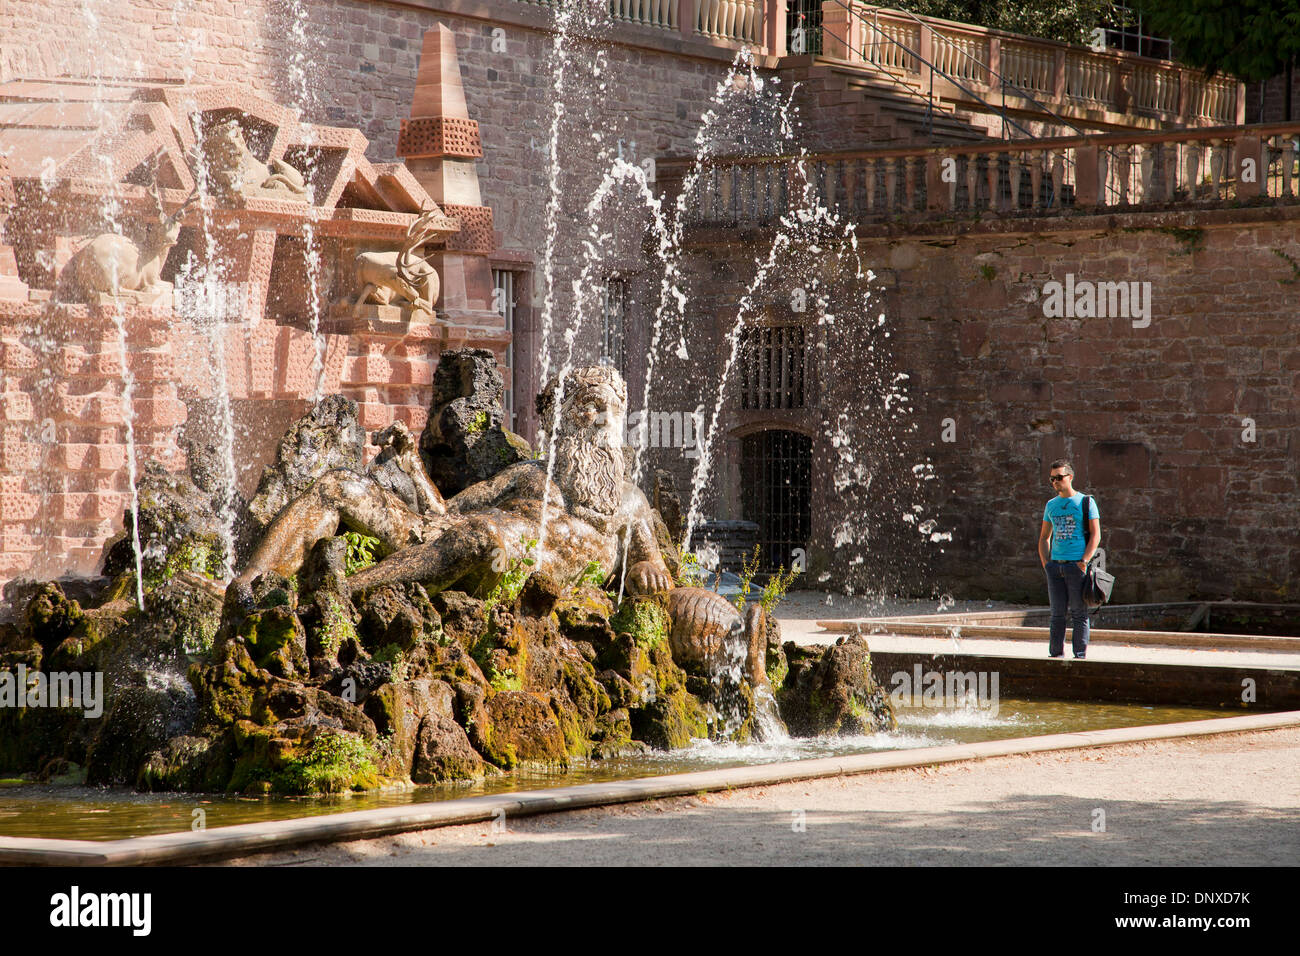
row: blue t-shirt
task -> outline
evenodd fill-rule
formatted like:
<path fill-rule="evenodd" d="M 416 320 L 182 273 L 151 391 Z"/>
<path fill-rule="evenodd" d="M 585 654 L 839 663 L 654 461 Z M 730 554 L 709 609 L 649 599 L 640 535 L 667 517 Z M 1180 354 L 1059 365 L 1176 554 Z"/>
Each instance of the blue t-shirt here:
<path fill-rule="evenodd" d="M 1051 561 L 1081 561 L 1085 552 L 1087 543 L 1087 531 L 1083 521 L 1083 493 L 1075 492 L 1070 498 L 1064 498 L 1058 495 L 1049 500 L 1044 510 L 1043 521 L 1051 523 L 1053 531 L 1051 537 Z M 1100 518 L 1095 498 L 1090 499 L 1088 520 Z"/>

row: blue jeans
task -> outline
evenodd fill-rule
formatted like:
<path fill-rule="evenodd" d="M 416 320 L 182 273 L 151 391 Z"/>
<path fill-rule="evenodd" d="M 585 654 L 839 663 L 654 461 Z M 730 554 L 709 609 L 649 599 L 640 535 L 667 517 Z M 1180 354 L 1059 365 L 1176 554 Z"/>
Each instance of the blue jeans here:
<path fill-rule="evenodd" d="M 1089 640 L 1089 612 L 1081 593 L 1083 574 L 1076 561 L 1048 561 L 1045 567 L 1051 608 L 1049 650 L 1049 656 L 1062 656 L 1064 652 L 1064 641 L 1068 608 L 1072 626 L 1072 644 L 1074 656 L 1079 657 L 1085 655 Z"/>

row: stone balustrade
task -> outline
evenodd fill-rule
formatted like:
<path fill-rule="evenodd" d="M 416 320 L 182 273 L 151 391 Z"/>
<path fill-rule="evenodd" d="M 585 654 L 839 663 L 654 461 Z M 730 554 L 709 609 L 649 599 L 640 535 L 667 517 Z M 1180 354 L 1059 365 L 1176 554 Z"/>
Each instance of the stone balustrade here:
<path fill-rule="evenodd" d="M 680 25 L 678 0 L 610 0 L 610 17 L 616 21 L 633 23 L 670 30 L 678 30 Z"/>
<path fill-rule="evenodd" d="M 1020 141 L 946 147 L 905 148 L 786 157 L 720 157 L 707 161 L 695 179 L 693 199 L 686 204 L 694 224 L 766 224 L 813 200 L 856 222 L 877 222 L 916 217 L 1057 215 L 1100 208 L 1126 210 L 1274 200 L 1295 202 L 1300 196 L 1300 123 Z M 690 160 L 663 160 L 658 165 L 659 183 L 676 192 L 690 167 Z"/>
<path fill-rule="evenodd" d="M 944 100 L 973 104 L 972 94 L 989 104 L 1030 113 L 1042 113 L 1044 107 L 1066 118 L 1119 127 L 1218 126 L 1237 124 L 1244 120 L 1244 84 L 1227 77 L 1206 78 L 1199 72 L 1171 62 L 1115 51 L 1098 51 L 929 17 L 918 17 L 853 0 L 824 0 L 819 45 L 813 37 L 786 34 L 788 0 L 609 0 L 610 17 L 617 22 L 671 32 L 729 47 L 750 46 L 757 54 L 775 57 L 821 51 L 825 56 L 849 62 L 868 63 L 929 91 Z M 530 6 L 554 7 L 559 0 L 519 0 Z"/>
<path fill-rule="evenodd" d="M 697 32 L 708 37 L 753 44 L 762 43 L 765 0 L 695 0 Z"/>
<path fill-rule="evenodd" d="M 1174 63 L 1118 51 L 1099 51 L 934 18 L 918 17 L 853 0 L 827 0 L 822 4 L 824 55 L 849 62 L 867 62 L 902 75 L 945 100 L 971 101 L 971 93 L 991 103 L 1025 111 L 1041 112 L 1043 106 L 1065 118 L 1128 125 L 1121 117 L 1141 116 L 1152 125 L 1217 126 L 1237 124 L 1244 120 L 1244 84 L 1227 77 L 1206 78 L 1198 71 Z"/>

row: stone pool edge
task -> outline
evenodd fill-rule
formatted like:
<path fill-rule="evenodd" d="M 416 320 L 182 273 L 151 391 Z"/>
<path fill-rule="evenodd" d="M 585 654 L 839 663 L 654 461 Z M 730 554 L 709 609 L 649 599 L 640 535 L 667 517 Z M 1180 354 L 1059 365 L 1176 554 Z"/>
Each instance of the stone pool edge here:
<path fill-rule="evenodd" d="M 1062 750 L 1082 749 L 1136 742 L 1269 730 L 1300 726 L 1300 710 L 1127 728 L 1119 728 L 795 761 L 502 794 L 484 795 L 435 803 L 383 808 L 100 842 L 43 838 L 0 837 L 0 864 L 38 866 L 93 866 L 182 865 L 273 851 L 307 843 L 355 841 L 411 831 L 494 820 L 501 811 L 508 818 L 820 778 Z"/>

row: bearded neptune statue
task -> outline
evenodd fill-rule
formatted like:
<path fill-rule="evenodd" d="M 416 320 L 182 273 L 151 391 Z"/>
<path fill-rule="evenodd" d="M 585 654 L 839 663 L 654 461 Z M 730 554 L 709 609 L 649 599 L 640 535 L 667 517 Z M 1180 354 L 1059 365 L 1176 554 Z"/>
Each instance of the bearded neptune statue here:
<path fill-rule="evenodd" d="M 675 586 L 655 536 L 653 512 L 642 490 L 624 478 L 623 440 L 626 412 L 626 387 L 617 370 L 587 366 L 550 383 L 538 400 L 542 422 L 551 423 L 560 404 L 552 467 L 545 460 L 521 461 L 445 500 L 427 477 L 403 428 L 393 448 L 404 448 L 397 465 L 416 487 L 403 498 L 377 477 L 339 468 L 325 473 L 310 489 L 280 511 L 232 586 L 235 595 L 251 599 L 251 584 L 261 573 L 272 572 L 291 577 L 302 565 L 315 544 L 344 527 L 378 538 L 388 556 L 346 580 L 353 594 L 387 584 L 418 582 L 430 593 L 448 589 L 485 593 L 512 562 L 531 556 L 534 571 L 561 583 L 579 580 L 594 560 L 610 581 L 626 567 L 626 590 L 639 598 L 662 593 L 671 624 L 669 640 L 679 662 L 712 666 L 737 657 L 752 687 L 765 687 L 765 620 L 757 604 L 743 618 L 725 599 L 710 590 Z M 546 537 L 534 555 L 528 545 L 542 539 Z"/>
<path fill-rule="evenodd" d="M 627 391 L 619 372 L 602 366 L 572 370 L 561 391 L 558 379 L 550 384 L 539 401 L 543 422 L 550 422 L 559 400 L 559 429 L 553 444 L 554 464 L 549 478 L 547 461 L 529 461 L 514 465 L 444 501 L 435 491 L 422 497 L 423 514 L 373 479 L 341 468 L 327 473 L 306 493 L 280 511 L 234 584 L 244 587 L 269 570 L 287 576 L 297 571 L 316 542 L 335 533 L 340 524 L 380 539 L 390 556 L 347 579 L 353 592 L 385 583 L 418 581 L 430 592 L 453 588 L 471 593 L 490 583 L 511 560 L 524 558 L 525 542 L 541 539 L 545 510 L 545 537 L 534 571 L 561 581 L 576 580 L 593 560 L 608 574 L 615 570 L 627 549 L 627 588 L 642 596 L 671 589 L 672 581 L 654 535 L 652 512 L 643 492 L 624 478 L 623 440 Z"/>

